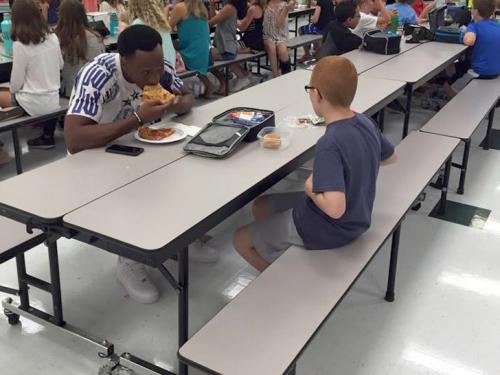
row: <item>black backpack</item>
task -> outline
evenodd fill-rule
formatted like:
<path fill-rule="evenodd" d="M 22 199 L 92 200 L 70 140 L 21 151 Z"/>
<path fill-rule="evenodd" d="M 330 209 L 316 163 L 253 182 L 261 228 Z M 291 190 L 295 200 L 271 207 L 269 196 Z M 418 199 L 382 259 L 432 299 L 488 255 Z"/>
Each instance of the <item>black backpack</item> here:
<path fill-rule="evenodd" d="M 364 48 L 370 51 L 381 54 L 388 55 L 397 54 L 400 52 L 401 36 L 396 34 L 374 30 L 366 33 L 363 38 L 363 44 Z"/>

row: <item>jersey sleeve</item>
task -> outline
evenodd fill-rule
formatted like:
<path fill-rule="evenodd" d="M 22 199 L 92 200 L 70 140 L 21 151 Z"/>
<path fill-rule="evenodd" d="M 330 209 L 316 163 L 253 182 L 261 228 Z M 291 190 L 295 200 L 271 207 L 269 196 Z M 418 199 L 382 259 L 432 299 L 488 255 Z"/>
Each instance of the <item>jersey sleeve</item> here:
<path fill-rule="evenodd" d="M 164 59 L 164 66 L 165 70 L 160 80 L 162 87 L 174 94 L 179 94 L 183 86 L 182 80 L 177 76 L 175 68 L 168 60 Z"/>
<path fill-rule="evenodd" d="M 67 115 L 76 115 L 86 117 L 98 123 L 99 123 L 103 113 L 104 98 L 106 91 L 110 84 L 112 79 L 112 73 L 107 70 L 104 66 L 94 63 L 90 63 L 77 76 L 73 92 L 71 97 Z"/>

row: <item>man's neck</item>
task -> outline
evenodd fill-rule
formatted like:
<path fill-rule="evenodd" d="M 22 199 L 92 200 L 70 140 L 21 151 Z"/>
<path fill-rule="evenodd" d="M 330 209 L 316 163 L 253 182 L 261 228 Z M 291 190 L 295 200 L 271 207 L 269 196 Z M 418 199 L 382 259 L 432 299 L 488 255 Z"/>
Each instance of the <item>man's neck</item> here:
<path fill-rule="evenodd" d="M 327 110 L 326 110 L 323 116 L 326 124 L 330 124 L 338 121 L 347 119 L 351 118 L 355 116 L 355 114 L 350 108 L 342 107 L 331 107 Z"/>

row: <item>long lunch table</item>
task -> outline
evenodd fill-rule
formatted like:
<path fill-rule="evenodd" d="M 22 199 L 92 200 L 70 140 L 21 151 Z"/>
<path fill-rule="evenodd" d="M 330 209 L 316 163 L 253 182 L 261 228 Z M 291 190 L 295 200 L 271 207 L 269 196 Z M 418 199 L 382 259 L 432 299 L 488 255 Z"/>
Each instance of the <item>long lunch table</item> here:
<path fill-rule="evenodd" d="M 321 126 L 309 129 L 291 129 L 293 133 L 292 143 L 287 149 L 278 151 L 263 150 L 257 142 L 243 146 L 229 158 L 224 160 L 212 160 L 189 155 L 88 204 L 64 216 L 63 227 L 75 239 L 158 268 L 172 286 L 178 290 L 179 308 L 179 346 L 188 340 L 188 245 L 311 158 L 317 141 L 324 131 Z M 404 83 L 400 82 L 360 77 L 359 90 L 352 107 L 359 112 L 377 112 L 379 107 L 403 91 Z M 278 123 L 287 116 L 296 116 L 313 112 L 306 94 L 301 90 L 303 98 L 276 112 L 276 119 Z M 128 354 L 121 357 L 127 367 L 140 371 L 146 369 L 159 373 L 169 373 Z M 178 253 L 179 273 L 176 281 L 162 263 Z M 310 72 L 298 71 L 293 81 L 298 88 L 308 83 Z M 150 201 L 136 199 L 145 193 L 156 198 Z M 179 374 L 187 374 L 187 367 L 179 363 Z M 189 198 L 179 200 L 188 190 Z"/>
<path fill-rule="evenodd" d="M 413 91 L 435 76 L 466 51 L 468 47 L 460 44 L 455 44 L 434 42 L 430 42 L 421 45 L 419 48 L 415 48 L 397 56 L 361 74 L 373 78 L 380 78 L 399 81 L 406 82 L 406 97 L 405 115 L 403 133 L 403 139 L 408 133 L 409 123 Z"/>

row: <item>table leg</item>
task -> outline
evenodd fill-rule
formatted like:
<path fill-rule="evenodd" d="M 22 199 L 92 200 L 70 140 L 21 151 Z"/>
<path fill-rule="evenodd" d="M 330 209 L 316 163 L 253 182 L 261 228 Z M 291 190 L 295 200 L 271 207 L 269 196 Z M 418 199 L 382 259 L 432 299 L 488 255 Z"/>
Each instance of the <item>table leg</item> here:
<path fill-rule="evenodd" d="M 29 296 L 29 288 L 26 279 L 27 274 L 26 270 L 26 266 L 24 253 L 23 253 L 16 256 L 16 262 L 18 282 L 19 286 L 20 306 L 23 310 L 28 310 L 30 305 Z"/>
<path fill-rule="evenodd" d="M 465 144 L 462 163 L 461 168 L 459 186 L 457 192 L 458 194 L 463 195 L 464 193 L 465 180 L 466 176 L 467 169 L 469 157 L 471 140 L 467 139 L 468 140 L 464 140 Z"/>
<path fill-rule="evenodd" d="M 297 36 L 298 32 L 298 17 L 295 17 L 295 29 L 294 33 L 295 31 L 295 36 Z"/>
<path fill-rule="evenodd" d="M 441 193 L 440 206 L 438 212 L 439 215 L 444 215 L 446 211 L 447 199 L 447 195 L 449 180 L 452 161 L 450 156 L 445 165 L 444 175 L 441 188 Z"/>
<path fill-rule="evenodd" d="M 486 136 L 485 141 L 483 147 L 484 150 L 489 150 L 490 146 L 491 138 L 491 133 L 494 120 L 495 111 L 495 107 L 493 107 L 490 111 L 488 115 L 488 124 Z"/>
<path fill-rule="evenodd" d="M 229 78 L 230 70 L 229 65 L 225 67 L 225 96 L 228 96 L 229 94 Z"/>
<path fill-rule="evenodd" d="M 385 108 L 383 108 L 379 111 L 378 116 L 378 122 L 379 128 L 381 132 L 384 132 L 385 113 Z"/>
<path fill-rule="evenodd" d="M 404 125 L 402 138 L 404 139 L 408 134 L 411 109 L 412 101 L 413 89 L 412 85 L 408 84 L 406 88 L 406 96 L 407 96 L 404 121 Z"/>
<path fill-rule="evenodd" d="M 178 331 L 179 349 L 188 339 L 188 331 L 189 315 L 188 306 L 189 302 L 188 299 L 189 295 L 188 291 L 189 285 L 189 260 L 188 247 L 179 252 L 178 261 L 178 278 L 179 288 L 178 305 L 179 333 Z M 188 366 L 179 361 L 179 375 L 188 375 Z"/>
<path fill-rule="evenodd" d="M 394 296 L 395 284 L 397 265 L 399 246 L 400 238 L 400 233 L 401 225 L 399 225 L 393 234 L 392 238 L 391 251 L 389 272 L 388 279 L 388 285 L 386 293 L 385 300 L 389 302 L 393 302 L 395 298 Z"/>
<path fill-rule="evenodd" d="M 58 252 L 57 245 L 56 241 L 52 240 L 48 240 L 47 243 L 49 258 L 50 273 L 51 285 L 51 290 L 53 305 L 54 324 L 60 326 L 64 324 L 63 319 L 62 301 L 61 292 L 60 276 L 58 258 Z"/>
<path fill-rule="evenodd" d="M 17 128 L 13 128 L 12 131 L 12 137 L 15 155 L 15 159 L 16 167 L 17 174 L 21 174 L 23 172 L 22 168 L 22 164 L 21 157 L 22 153 L 19 141 L 18 132 Z"/>

